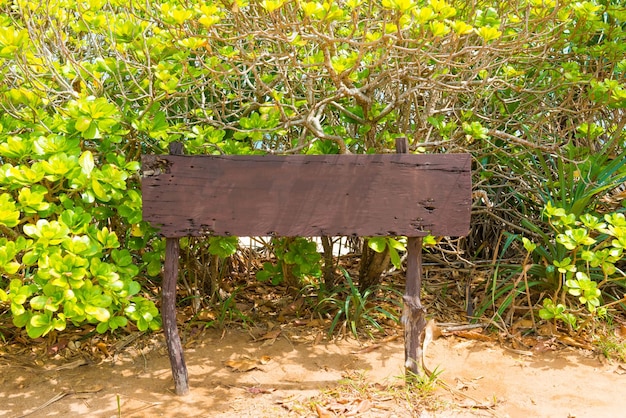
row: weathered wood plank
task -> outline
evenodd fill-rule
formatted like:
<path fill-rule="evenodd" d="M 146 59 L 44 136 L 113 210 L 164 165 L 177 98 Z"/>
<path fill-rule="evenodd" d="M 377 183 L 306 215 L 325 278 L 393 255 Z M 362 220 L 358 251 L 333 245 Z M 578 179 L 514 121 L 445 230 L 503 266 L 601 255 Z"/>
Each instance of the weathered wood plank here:
<path fill-rule="evenodd" d="M 369 236 L 424 236 L 429 233 L 445 236 L 463 236 L 468 234 L 471 204 L 470 154 L 440 154 L 434 155 L 386 154 L 378 155 L 261 156 L 180 156 L 164 155 L 143 157 L 143 212 L 145 220 L 158 227 L 162 236 L 171 237 L 214 235 L 255 236 L 338 236 L 342 235 Z"/>

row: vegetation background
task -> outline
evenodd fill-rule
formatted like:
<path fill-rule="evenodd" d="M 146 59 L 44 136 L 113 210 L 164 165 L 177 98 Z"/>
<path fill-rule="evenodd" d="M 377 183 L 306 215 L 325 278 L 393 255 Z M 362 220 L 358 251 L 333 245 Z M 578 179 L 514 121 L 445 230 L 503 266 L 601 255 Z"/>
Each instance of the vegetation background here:
<path fill-rule="evenodd" d="M 626 126 L 626 8 L 621 0 L 517 0 L 502 2 L 487 0 L 338 0 L 318 1 L 252 0 L 127 2 L 115 0 L 60 1 L 0 0 L 0 272 L 1 314 L 33 339 L 71 327 L 93 327 L 99 334 L 120 329 L 158 330 L 161 324 L 157 306 L 164 243 L 141 217 L 140 155 L 167 153 L 170 142 L 181 141 L 190 154 L 329 154 L 393 152 L 395 137 L 406 137 L 414 153 L 470 152 L 473 156 L 474 200 L 471 235 L 460 240 L 434 236 L 427 240 L 429 264 L 468 273 L 467 313 L 505 330 L 522 317 L 534 327 L 549 322 L 564 333 L 581 334 L 603 323 L 620 323 L 625 309 L 623 259 L 626 236 L 623 199 Z M 233 237 L 183 241 L 181 303 L 196 312 L 213 305 L 221 313 L 207 325 L 248 318 L 234 303 L 238 285 L 229 278 L 245 267 L 250 278 L 269 283 L 307 305 L 313 313 L 332 319 L 331 333 L 342 324 L 356 334 L 360 325 L 373 332 L 386 319 L 397 319 L 393 306 L 370 302 L 396 297 L 380 287 L 398 288 L 401 275 L 384 275 L 391 268 L 402 268 L 403 238 L 366 239 L 350 243 L 361 255 L 358 267 L 341 271 L 333 251 L 334 237 L 321 237 L 321 254 L 309 237 L 255 239 L 264 252 L 254 255 Z M 4 325 L 0 335 L 9 339 L 12 331 Z M 485 280 L 471 283 L 477 270 Z"/>

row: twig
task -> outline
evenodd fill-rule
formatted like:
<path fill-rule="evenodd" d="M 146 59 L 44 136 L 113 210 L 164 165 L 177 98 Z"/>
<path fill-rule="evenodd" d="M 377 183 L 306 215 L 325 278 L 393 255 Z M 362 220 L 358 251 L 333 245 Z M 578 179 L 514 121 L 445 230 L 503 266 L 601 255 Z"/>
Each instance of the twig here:
<path fill-rule="evenodd" d="M 127 336 L 113 344 L 112 349 L 112 351 L 117 352 L 129 345 L 145 333 L 141 332 L 136 332 Z"/>
<path fill-rule="evenodd" d="M 54 403 L 59 401 L 67 396 L 76 394 L 89 393 L 95 393 L 99 392 L 103 389 L 101 387 L 96 389 L 75 391 L 65 391 L 58 394 L 53 397 L 40 406 L 15 418 L 22 418 L 33 414 L 49 406 Z"/>
<path fill-rule="evenodd" d="M 57 366 L 49 370 L 52 371 L 69 370 L 74 369 L 81 366 L 89 364 L 88 360 L 84 358 L 80 358 L 78 359 L 68 363 Z"/>
<path fill-rule="evenodd" d="M 477 324 L 471 324 L 457 325 L 445 327 L 443 325 L 445 324 L 439 324 L 440 327 L 442 327 L 442 333 L 450 333 L 458 331 L 463 331 L 470 330 L 478 328 L 485 328 L 489 326 L 488 324 L 479 323 Z"/>

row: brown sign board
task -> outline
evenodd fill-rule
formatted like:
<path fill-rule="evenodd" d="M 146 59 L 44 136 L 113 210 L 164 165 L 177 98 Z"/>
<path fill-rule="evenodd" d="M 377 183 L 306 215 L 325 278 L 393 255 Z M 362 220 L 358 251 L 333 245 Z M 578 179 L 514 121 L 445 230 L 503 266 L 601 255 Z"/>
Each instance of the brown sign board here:
<path fill-rule="evenodd" d="M 161 235 L 170 238 L 207 235 L 228 236 L 399 236 L 419 237 L 431 234 L 438 236 L 463 236 L 468 234 L 471 208 L 471 158 L 469 154 L 377 154 L 367 155 L 222 156 L 147 155 L 143 157 L 143 172 L 142 187 L 144 219 L 159 229 Z"/>

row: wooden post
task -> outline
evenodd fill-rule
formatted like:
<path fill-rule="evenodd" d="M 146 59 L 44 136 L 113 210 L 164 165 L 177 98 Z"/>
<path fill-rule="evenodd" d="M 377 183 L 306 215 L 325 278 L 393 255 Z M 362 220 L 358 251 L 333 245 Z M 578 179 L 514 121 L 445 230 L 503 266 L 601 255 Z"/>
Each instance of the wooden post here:
<path fill-rule="evenodd" d="M 402 322 L 405 328 L 404 336 L 405 340 L 405 368 L 407 377 L 414 375 L 419 375 L 422 357 L 423 333 L 426 325 L 425 316 L 425 310 L 422 305 L 420 296 L 421 290 L 422 266 L 422 237 L 408 237 L 407 252 L 407 265 L 405 294 L 403 297 L 404 305 L 402 318 Z M 408 153 L 408 142 L 406 138 L 396 138 L 396 151 L 399 153 Z"/>
<path fill-rule="evenodd" d="M 188 374 L 186 366 L 181 342 L 177 327 L 176 312 L 176 293 L 180 245 L 178 238 L 166 238 L 166 249 L 164 269 L 164 274 L 162 286 L 162 306 L 161 308 L 164 332 L 175 386 L 175 391 L 177 395 L 185 395 L 189 394 Z M 170 146 L 170 154 L 174 155 L 178 155 L 182 154 L 182 144 L 173 142 Z"/>

